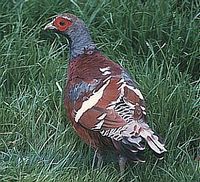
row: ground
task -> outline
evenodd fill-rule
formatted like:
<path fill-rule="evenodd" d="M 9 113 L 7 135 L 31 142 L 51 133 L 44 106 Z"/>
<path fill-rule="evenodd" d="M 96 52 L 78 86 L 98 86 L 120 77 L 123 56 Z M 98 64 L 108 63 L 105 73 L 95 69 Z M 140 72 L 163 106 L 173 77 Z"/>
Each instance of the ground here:
<path fill-rule="evenodd" d="M 200 119 L 199 115 L 200 99 L 200 85 L 199 81 L 200 65 L 200 35 L 199 31 L 200 23 L 200 4 L 198 0 L 170 0 L 166 1 L 156 0 L 152 1 L 142 0 L 131 1 L 127 0 L 105 0 L 101 1 L 85 0 L 78 1 L 74 0 L 67 1 L 55 0 L 23 0 L 5 0 L 0 2 L 0 90 L 0 181 L 6 182 L 23 181 L 36 181 L 41 182 L 56 181 L 93 181 L 97 182 L 108 181 L 120 181 L 119 172 L 115 158 L 106 160 L 102 169 L 92 169 L 91 165 L 94 152 L 77 137 L 67 120 L 63 104 L 63 94 L 62 90 L 66 81 L 66 72 L 68 56 L 68 43 L 63 37 L 43 31 L 43 28 L 53 15 L 63 12 L 73 13 L 80 17 L 86 22 L 99 49 L 106 55 L 125 67 L 137 81 L 144 96 L 148 107 L 149 124 L 163 137 L 168 151 L 163 161 L 157 161 L 150 151 L 145 153 L 147 162 L 143 164 L 129 164 L 123 181 L 146 182 L 160 181 L 165 182 L 175 181 L 188 182 L 200 182 L 200 163 L 194 160 L 196 156 L 200 138 Z"/>

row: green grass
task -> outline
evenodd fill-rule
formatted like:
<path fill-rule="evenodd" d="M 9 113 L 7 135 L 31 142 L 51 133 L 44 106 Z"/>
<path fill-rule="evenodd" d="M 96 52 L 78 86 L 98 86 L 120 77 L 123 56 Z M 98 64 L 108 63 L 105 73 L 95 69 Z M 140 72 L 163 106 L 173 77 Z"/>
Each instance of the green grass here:
<path fill-rule="evenodd" d="M 62 37 L 43 31 L 44 25 L 49 21 L 49 17 L 61 12 L 71 12 L 85 20 L 98 47 L 108 56 L 128 69 L 132 75 L 138 82 L 147 102 L 150 125 L 165 139 L 168 152 L 163 161 L 157 161 L 150 151 L 146 153 L 147 162 L 143 164 L 129 164 L 123 181 L 146 182 L 160 181 L 165 182 L 200 182 L 200 163 L 194 160 L 197 149 L 200 144 L 200 53 L 200 4 L 198 0 L 164 0 L 140 1 L 119 0 L 101 1 L 85 0 L 79 1 L 73 0 L 69 1 L 49 0 L 5 0 L 0 2 L 0 132 L 0 181 L 7 182 L 22 181 L 26 182 L 69 181 L 93 181 L 97 182 L 108 181 L 120 181 L 118 169 L 116 160 L 107 160 L 102 169 L 92 170 L 91 163 L 94 152 L 77 137 L 67 120 L 63 104 L 63 95 L 58 86 L 64 87 L 65 83 L 68 52 L 68 45 L 66 40 Z"/>

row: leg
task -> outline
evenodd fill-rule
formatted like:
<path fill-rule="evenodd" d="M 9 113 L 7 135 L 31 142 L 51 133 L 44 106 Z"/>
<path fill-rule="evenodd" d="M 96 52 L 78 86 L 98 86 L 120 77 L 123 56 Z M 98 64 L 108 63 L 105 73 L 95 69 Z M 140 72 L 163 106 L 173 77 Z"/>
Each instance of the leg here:
<path fill-rule="evenodd" d="M 99 152 L 97 152 L 97 160 L 98 158 L 97 164 L 97 168 L 101 168 L 103 164 L 103 157 L 101 153 Z"/>
<path fill-rule="evenodd" d="M 98 149 L 96 149 L 94 155 L 92 163 L 92 169 L 94 169 L 96 159 L 97 157 L 97 168 L 98 168 L 102 167 L 103 161 L 103 157 L 101 153 Z"/>
<path fill-rule="evenodd" d="M 92 171 L 94 168 L 95 162 L 97 154 L 97 150 L 95 150 L 95 151 L 92 162 Z"/>
<path fill-rule="evenodd" d="M 125 171 L 125 168 L 127 160 L 127 158 L 121 155 L 119 155 L 119 161 L 118 159 L 119 165 L 121 175 L 122 177 Z"/>

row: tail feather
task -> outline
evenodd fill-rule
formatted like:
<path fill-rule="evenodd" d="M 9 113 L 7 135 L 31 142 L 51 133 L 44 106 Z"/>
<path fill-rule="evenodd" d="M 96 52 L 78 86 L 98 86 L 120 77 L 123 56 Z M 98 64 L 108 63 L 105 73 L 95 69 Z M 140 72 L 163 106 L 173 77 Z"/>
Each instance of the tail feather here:
<path fill-rule="evenodd" d="M 147 123 L 146 123 L 142 120 L 141 120 L 137 122 L 133 121 L 133 122 L 128 124 L 127 131 L 126 129 L 123 133 L 124 137 L 126 142 L 129 142 L 130 145 L 134 145 L 138 150 L 144 150 L 144 146 L 141 145 L 141 141 L 144 139 L 152 150 L 156 153 L 159 154 L 161 154 L 167 151 L 164 146 L 164 144 L 161 140 L 160 137 L 155 134 L 154 133 L 150 128 Z M 123 142 L 124 140 L 124 139 L 122 140 Z"/>
<path fill-rule="evenodd" d="M 141 151 L 145 149 L 144 143 L 142 143 L 142 138 L 140 137 L 124 137 L 122 141 L 123 143 L 129 145 L 127 146 L 131 146 L 131 147 L 136 149 L 137 151 Z"/>
<path fill-rule="evenodd" d="M 159 141 L 159 137 L 155 135 L 154 135 L 152 130 L 148 129 L 149 130 L 142 130 L 140 134 L 147 142 L 149 146 L 152 150 L 158 154 L 161 154 L 167 151 L 164 146 L 164 144 Z"/>
<path fill-rule="evenodd" d="M 146 142 L 151 149 L 158 158 L 161 159 L 163 158 L 164 154 L 167 150 L 165 149 L 164 144 L 161 140 L 161 138 L 153 132 L 149 126 L 142 120 L 138 121 L 134 121 L 127 124 L 125 129 L 120 133 L 122 138 L 122 139 L 117 141 L 113 139 L 113 143 L 115 141 L 118 151 L 122 153 L 127 157 L 132 160 L 145 161 L 142 159 L 140 154 L 144 151 L 145 147 L 144 143 Z"/>
<path fill-rule="evenodd" d="M 129 159 L 134 162 L 145 162 L 145 160 L 142 154 L 143 154 L 143 151 L 138 151 L 138 149 L 131 147 L 131 145 L 123 143 L 124 142 L 113 140 L 113 143 L 116 148 L 117 148 L 120 153 L 121 154 Z"/>

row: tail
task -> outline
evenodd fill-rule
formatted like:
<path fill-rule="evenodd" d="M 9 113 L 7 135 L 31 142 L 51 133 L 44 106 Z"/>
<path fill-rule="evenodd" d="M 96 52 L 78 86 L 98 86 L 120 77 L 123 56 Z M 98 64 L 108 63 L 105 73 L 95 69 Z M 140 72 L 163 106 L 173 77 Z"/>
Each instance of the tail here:
<path fill-rule="evenodd" d="M 145 139 L 145 140 L 149 146 L 156 154 L 160 155 L 167 151 L 164 146 L 165 146 L 160 137 L 161 136 L 156 135 L 150 128 L 147 130 L 145 130 L 145 129 L 141 131 L 140 136 Z"/>
<path fill-rule="evenodd" d="M 144 160 L 142 159 L 141 161 L 141 152 L 142 154 L 145 148 L 145 141 L 153 152 L 154 152 L 155 156 L 162 160 L 163 157 L 165 152 L 167 151 L 163 142 L 162 141 L 161 137 L 160 137 L 154 133 L 146 123 L 142 122 L 143 123 L 138 124 L 133 127 L 128 127 L 126 131 L 124 131 L 124 135 L 123 139 L 119 142 L 118 143 L 118 147 L 121 152 L 126 156 L 132 160 L 137 160 L 142 162 Z"/>

